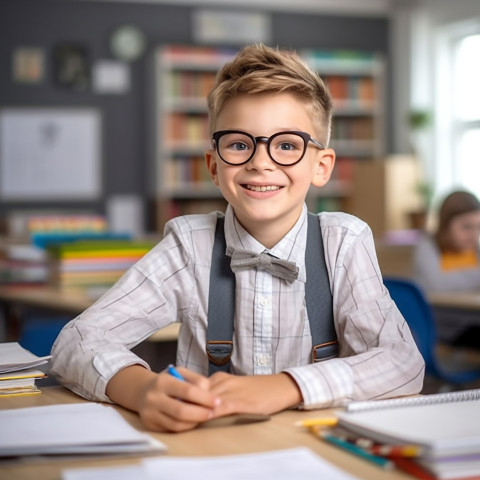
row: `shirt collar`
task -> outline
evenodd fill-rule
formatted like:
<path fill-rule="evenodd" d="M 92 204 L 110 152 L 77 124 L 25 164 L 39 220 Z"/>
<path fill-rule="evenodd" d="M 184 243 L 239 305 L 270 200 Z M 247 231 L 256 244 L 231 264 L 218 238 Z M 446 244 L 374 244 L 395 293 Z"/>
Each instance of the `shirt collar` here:
<path fill-rule="evenodd" d="M 298 280 L 306 282 L 305 259 L 305 254 L 307 234 L 307 206 L 304 204 L 300 217 L 290 231 L 271 249 L 267 249 L 243 228 L 236 218 L 232 206 L 228 205 L 225 215 L 225 235 L 227 250 L 231 248 L 249 250 L 259 254 L 266 251 L 278 258 L 295 262 L 299 269 Z"/>

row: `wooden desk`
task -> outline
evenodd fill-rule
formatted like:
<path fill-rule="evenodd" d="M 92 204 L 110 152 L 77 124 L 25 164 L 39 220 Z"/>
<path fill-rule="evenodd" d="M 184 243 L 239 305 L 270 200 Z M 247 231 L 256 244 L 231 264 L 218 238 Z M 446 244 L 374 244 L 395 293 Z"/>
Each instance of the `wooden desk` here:
<path fill-rule="evenodd" d="M 37 287 L 18 287 L 0 286 L 0 304 L 3 304 L 4 326 L 0 330 L 0 342 L 12 338 L 11 331 L 11 310 L 15 307 L 24 307 L 35 308 L 70 314 L 75 317 L 93 304 L 94 300 L 90 298 L 82 291 L 64 291 L 50 287 L 45 286 Z M 172 324 L 157 332 L 148 339 L 154 341 L 174 341 L 178 338 L 179 324 Z"/>
<path fill-rule="evenodd" d="M 434 307 L 450 308 L 477 312 L 480 321 L 480 292 L 444 292 L 442 293 L 434 293 L 428 294 L 428 299 Z"/>
<path fill-rule="evenodd" d="M 467 331 L 472 327 L 476 328 L 480 326 L 480 292 L 444 292 L 442 293 L 434 293 L 428 294 L 428 299 L 432 306 L 432 310 L 436 325 L 439 340 L 445 344 L 449 344 Z M 477 342 L 475 334 L 468 342 L 469 346 L 475 350 L 479 350 L 480 346 Z"/>
<path fill-rule="evenodd" d="M 152 434 L 167 446 L 167 455 L 184 456 L 211 456 L 247 453 L 292 448 L 302 446 L 308 447 L 326 460 L 361 479 L 370 480 L 412 480 L 410 476 L 398 471 L 386 471 L 335 447 L 324 443 L 303 429 L 294 426 L 294 422 L 302 419 L 315 417 L 319 415 L 328 415 L 328 410 L 306 412 L 288 411 L 275 415 L 268 422 L 231 426 L 225 425 L 205 426 L 189 432 L 175 434 L 161 433 Z M 95 467 L 132 464 L 139 461 L 140 456 L 109 456 L 100 458 L 67 459 L 47 461 L 43 459 L 22 460 L 13 462 L 0 461 L 0 480 L 20 479 L 25 480 L 59 480 L 62 469 L 68 468 Z M 0 409 L 26 407 L 85 401 L 62 387 L 44 387 L 41 395 L 27 397 L 5 398 L 0 399 Z M 144 430 L 137 415 L 115 406 L 136 429 Z"/>

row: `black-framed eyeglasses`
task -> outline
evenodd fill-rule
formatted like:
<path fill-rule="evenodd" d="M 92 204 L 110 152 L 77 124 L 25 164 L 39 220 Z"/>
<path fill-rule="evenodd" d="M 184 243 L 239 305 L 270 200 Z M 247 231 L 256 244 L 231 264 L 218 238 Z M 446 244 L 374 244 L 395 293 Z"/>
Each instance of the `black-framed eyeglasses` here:
<path fill-rule="evenodd" d="M 272 161 L 281 166 L 291 166 L 296 164 L 301 161 L 305 154 L 309 142 L 311 142 L 317 147 L 321 149 L 325 149 L 324 145 L 313 138 L 308 133 L 300 131 L 284 131 L 275 133 L 269 137 L 261 136 L 255 137 L 249 133 L 238 130 L 221 130 L 213 133 L 212 140 L 218 154 L 223 161 L 230 165 L 242 165 L 250 161 L 256 153 L 258 142 L 262 142 L 266 144 L 267 151 Z"/>

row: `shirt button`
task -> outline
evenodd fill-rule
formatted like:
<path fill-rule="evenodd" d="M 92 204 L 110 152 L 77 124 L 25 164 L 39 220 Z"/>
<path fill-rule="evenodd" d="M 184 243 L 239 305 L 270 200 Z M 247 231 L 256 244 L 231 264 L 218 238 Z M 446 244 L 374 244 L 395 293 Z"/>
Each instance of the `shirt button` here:
<path fill-rule="evenodd" d="M 271 362 L 270 361 L 270 357 L 267 355 L 260 355 L 257 362 L 259 366 L 269 366 Z"/>
<path fill-rule="evenodd" d="M 270 301 L 269 298 L 265 297 L 262 297 L 259 301 L 260 306 L 265 307 L 270 305 Z"/>

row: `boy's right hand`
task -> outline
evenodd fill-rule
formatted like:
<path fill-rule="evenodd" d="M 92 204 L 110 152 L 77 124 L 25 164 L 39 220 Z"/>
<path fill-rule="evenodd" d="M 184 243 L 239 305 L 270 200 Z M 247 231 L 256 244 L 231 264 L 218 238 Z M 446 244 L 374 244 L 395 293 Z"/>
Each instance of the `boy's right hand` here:
<path fill-rule="evenodd" d="M 209 392 L 209 382 L 208 378 L 178 366 L 179 373 L 184 377 L 185 381 L 180 380 L 165 372 L 153 373 L 138 365 L 133 365 L 118 372 L 110 381 L 107 388 L 107 393 L 112 400 L 126 407 L 137 411 L 146 428 L 157 431 L 166 431 L 179 432 L 192 429 L 213 417 L 215 407 L 219 405 L 220 401 L 216 396 Z"/>

